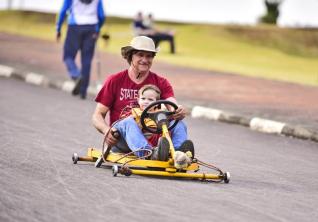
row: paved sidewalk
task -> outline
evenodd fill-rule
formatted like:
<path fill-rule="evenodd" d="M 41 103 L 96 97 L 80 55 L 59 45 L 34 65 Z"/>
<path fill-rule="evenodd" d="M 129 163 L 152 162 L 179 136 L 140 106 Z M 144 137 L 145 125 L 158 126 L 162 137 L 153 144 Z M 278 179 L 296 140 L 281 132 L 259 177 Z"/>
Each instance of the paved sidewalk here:
<path fill-rule="evenodd" d="M 226 73 L 215 72 L 170 65 L 156 60 L 152 70 L 168 78 L 174 87 L 176 96 L 180 102 L 190 108 L 194 117 L 205 117 L 210 119 L 244 125 L 256 130 L 294 136 L 300 138 L 318 141 L 318 88 L 256 78 L 252 78 Z M 0 33 L 0 65 L 14 68 L 10 70 L 0 66 L 0 76 L 6 75 L 19 78 L 31 83 L 53 87 L 69 91 L 73 84 L 68 79 L 62 59 L 62 43 L 39 40 L 32 38 Z M 94 59 L 91 81 L 91 93 L 94 94 L 96 90 L 96 83 L 100 83 L 110 74 L 128 67 L 125 61 L 119 55 L 97 52 Z M 100 62 L 101 76 L 97 75 L 97 69 L 98 57 Z"/>

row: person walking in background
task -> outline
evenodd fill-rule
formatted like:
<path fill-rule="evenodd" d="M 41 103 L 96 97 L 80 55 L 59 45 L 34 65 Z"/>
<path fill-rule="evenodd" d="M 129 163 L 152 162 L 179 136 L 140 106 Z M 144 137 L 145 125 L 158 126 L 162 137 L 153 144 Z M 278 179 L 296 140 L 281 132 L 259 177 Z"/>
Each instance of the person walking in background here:
<path fill-rule="evenodd" d="M 56 30 L 57 33 L 56 38 L 58 42 L 61 37 L 61 28 L 67 13 L 68 13 L 68 26 L 67 33 L 64 45 L 63 60 L 70 76 L 75 82 L 75 86 L 72 92 L 73 95 L 80 95 L 80 98 L 85 99 L 87 94 L 87 89 L 89 84 L 91 67 L 91 63 L 94 55 L 95 45 L 101 28 L 104 23 L 106 17 L 105 16 L 102 0 L 64 0 L 63 4 L 57 19 Z M 81 68 L 78 68 L 75 59 L 78 51 L 81 51 Z"/>

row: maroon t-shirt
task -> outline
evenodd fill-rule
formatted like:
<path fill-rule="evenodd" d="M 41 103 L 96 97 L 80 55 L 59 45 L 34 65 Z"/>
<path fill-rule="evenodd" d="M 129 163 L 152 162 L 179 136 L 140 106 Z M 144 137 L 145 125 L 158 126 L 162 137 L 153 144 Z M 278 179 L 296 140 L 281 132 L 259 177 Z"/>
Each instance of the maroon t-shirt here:
<path fill-rule="evenodd" d="M 127 106 L 136 104 L 138 96 L 138 90 L 143 86 L 147 84 L 152 84 L 157 86 L 161 91 L 161 99 L 166 99 L 170 97 L 174 97 L 173 89 L 171 85 L 168 80 L 152 72 L 150 72 L 147 78 L 141 83 L 137 84 L 131 80 L 128 74 L 128 69 L 123 71 L 112 75 L 107 78 L 102 88 L 96 97 L 95 101 L 102 104 L 106 106 L 110 109 L 110 124 L 118 120 L 122 110 Z"/>

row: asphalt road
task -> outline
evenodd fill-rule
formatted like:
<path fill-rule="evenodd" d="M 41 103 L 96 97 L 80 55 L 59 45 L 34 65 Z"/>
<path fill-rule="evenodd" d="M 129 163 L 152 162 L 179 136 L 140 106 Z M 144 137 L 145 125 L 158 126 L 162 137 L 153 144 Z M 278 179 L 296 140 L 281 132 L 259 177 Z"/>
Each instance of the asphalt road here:
<path fill-rule="evenodd" d="M 95 105 L 91 99 L 83 101 L 57 90 L 41 88 L 11 79 L 0 78 L 0 133 L 1 156 L 0 161 L 0 221 L 86 221 L 216 221 L 316 221 L 318 217 L 317 207 L 318 203 L 318 180 L 317 176 L 318 162 L 318 150 L 317 143 L 255 132 L 241 126 L 188 118 L 189 133 L 195 144 L 197 158 L 210 162 L 231 173 L 231 180 L 230 184 L 197 181 L 166 179 L 135 176 L 127 177 L 123 176 L 113 177 L 110 170 L 103 168 L 97 169 L 90 163 L 72 164 L 71 157 L 73 152 L 85 155 L 88 146 L 101 147 L 102 137 L 91 125 L 90 118 Z"/>
<path fill-rule="evenodd" d="M 219 109 L 242 116 L 251 117 L 258 117 L 299 126 L 318 132 L 318 87 L 307 86 L 284 82 L 249 77 L 216 71 L 210 71 L 173 65 L 159 60 L 161 53 L 156 56 L 151 70 L 167 78 L 173 86 L 176 96 L 181 103 L 190 107 L 194 105 L 199 105 Z M 53 41 L 47 41 L 29 37 L 0 32 L 0 65 L 5 65 L 15 68 L 20 73 L 37 73 L 46 77 L 53 82 L 69 80 L 65 66 L 62 61 L 62 55 L 63 43 L 57 43 Z M 120 51 L 118 48 L 118 54 L 113 54 L 97 51 L 92 64 L 91 83 L 94 84 L 99 78 L 101 82 L 109 75 L 128 68 L 128 64 L 120 55 Z M 98 63 L 100 66 L 100 75 L 98 75 Z"/>

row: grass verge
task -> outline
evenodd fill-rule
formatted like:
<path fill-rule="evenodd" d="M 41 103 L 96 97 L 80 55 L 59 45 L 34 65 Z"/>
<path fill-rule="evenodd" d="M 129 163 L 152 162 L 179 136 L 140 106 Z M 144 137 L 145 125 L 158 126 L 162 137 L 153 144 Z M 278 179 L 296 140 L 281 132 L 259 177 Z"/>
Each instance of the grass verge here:
<path fill-rule="evenodd" d="M 318 86 L 318 29 L 284 29 L 271 26 L 266 26 L 262 25 L 254 27 L 245 26 L 223 25 L 189 24 L 158 22 L 158 27 L 162 29 L 167 28 L 175 29 L 176 34 L 176 46 L 177 54 L 173 55 L 169 54 L 169 46 L 167 42 L 160 45 L 160 52 L 156 59 L 174 64 L 203 69 L 224 72 L 228 72 L 255 77 L 259 77 L 308 85 Z M 29 36 L 54 41 L 55 39 L 55 15 L 42 13 L 10 11 L 0 11 L 0 31 Z M 99 41 L 99 49 L 107 51 L 119 55 L 120 47 L 128 44 L 132 37 L 131 20 L 119 18 L 108 18 L 107 22 L 102 31 L 110 34 L 111 38 L 106 47 L 102 41 Z M 66 25 L 63 26 L 64 35 L 66 31 Z"/>

